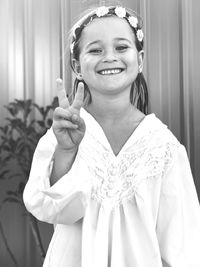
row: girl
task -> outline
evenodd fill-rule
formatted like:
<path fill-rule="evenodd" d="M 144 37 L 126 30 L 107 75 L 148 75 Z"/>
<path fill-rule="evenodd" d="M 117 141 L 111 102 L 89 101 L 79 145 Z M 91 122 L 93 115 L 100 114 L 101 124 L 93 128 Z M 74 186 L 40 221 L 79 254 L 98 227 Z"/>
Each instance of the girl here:
<path fill-rule="evenodd" d="M 29 179 L 24 192 L 24 201 L 28 210 L 40 220 L 55 224 L 55 231 L 48 249 L 46 258 L 43 266 L 56 267 L 200 267 L 200 221 L 199 204 L 188 160 L 185 149 L 161 121 L 153 114 L 147 115 L 147 87 L 142 73 L 143 59 L 143 34 L 139 17 L 134 12 L 119 6 L 103 7 L 88 12 L 74 27 L 71 36 L 71 65 L 76 75 L 74 90 L 74 99 L 70 106 L 62 82 L 58 80 L 59 107 L 54 111 L 52 128 L 41 138 L 35 152 Z"/>

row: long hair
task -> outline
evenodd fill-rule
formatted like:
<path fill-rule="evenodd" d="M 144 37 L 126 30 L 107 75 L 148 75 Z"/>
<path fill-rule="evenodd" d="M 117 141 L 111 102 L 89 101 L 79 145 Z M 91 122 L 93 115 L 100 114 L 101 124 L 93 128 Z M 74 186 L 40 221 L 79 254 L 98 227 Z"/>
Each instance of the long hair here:
<path fill-rule="evenodd" d="M 70 64 L 73 71 L 75 72 L 74 67 L 72 61 L 74 60 L 79 61 L 80 51 L 80 43 L 82 31 L 87 25 L 95 15 L 96 9 L 91 9 L 84 13 L 84 14 L 78 22 L 73 27 L 70 34 L 69 39 L 70 44 L 74 43 L 73 44 L 73 53 L 71 50 L 70 57 Z M 132 84 L 130 92 L 130 102 L 146 115 L 148 112 L 148 91 L 146 82 L 143 73 L 139 72 L 136 78 Z M 84 80 L 80 80 L 75 76 L 73 89 L 72 91 L 71 100 L 73 100 L 75 96 L 78 86 L 79 82 L 83 82 L 84 86 L 84 101 L 85 105 L 91 104 L 92 100 L 91 94 L 89 88 Z M 143 40 L 141 41 L 138 40 L 136 30 L 135 28 L 130 26 L 135 36 L 135 42 L 138 53 L 143 50 L 143 44 L 144 46 Z M 142 28 L 142 20 L 135 12 L 130 9 L 126 9 L 126 14 L 130 15 L 134 14 L 138 19 L 139 28 Z M 102 17 L 115 16 L 114 12 L 115 6 L 109 7 L 109 14 Z M 123 18 L 128 21 L 126 17 Z M 74 35 L 76 36 L 74 39 Z"/>

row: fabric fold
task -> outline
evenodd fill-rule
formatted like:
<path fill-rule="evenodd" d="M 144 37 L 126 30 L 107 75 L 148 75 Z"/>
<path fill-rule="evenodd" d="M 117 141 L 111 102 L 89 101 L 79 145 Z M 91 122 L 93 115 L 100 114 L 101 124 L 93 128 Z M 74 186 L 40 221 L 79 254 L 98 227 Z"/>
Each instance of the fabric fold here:
<path fill-rule="evenodd" d="M 56 225 L 56 230 L 51 241 L 44 264 L 45 267 L 134 267 L 162 267 L 166 266 L 175 267 L 200 267 L 200 255 L 198 251 L 200 244 L 200 208 L 189 163 L 185 149 L 161 121 L 153 114 L 147 115 L 138 127 L 129 138 L 119 154 L 115 156 L 109 146 L 108 141 L 100 125 L 83 109 L 80 113 L 86 124 L 86 133 L 81 143 L 73 165 L 69 172 L 65 175 L 51 187 L 49 181 L 53 157 L 56 145 L 56 139 L 51 128 L 39 142 L 35 152 L 29 179 L 24 192 L 24 201 L 28 210 L 39 219 Z"/>
<path fill-rule="evenodd" d="M 50 186 L 49 180 L 51 172 L 51 166 L 56 144 L 55 139 L 55 135 L 53 138 L 54 142 L 48 142 L 52 137 L 53 133 L 51 128 L 44 137 L 39 142 L 35 152 L 31 170 L 29 180 L 24 190 L 23 197 L 26 208 L 37 218 L 42 221 L 55 224 L 59 223 L 62 224 L 71 224 L 77 221 L 83 217 L 85 212 L 85 208 L 87 204 L 88 194 L 90 194 L 91 187 L 87 170 L 83 171 L 87 167 L 83 164 L 80 164 L 80 169 L 76 168 L 77 163 L 79 166 L 79 156 L 76 157 L 74 164 L 69 172 L 58 180 L 53 186 Z"/>

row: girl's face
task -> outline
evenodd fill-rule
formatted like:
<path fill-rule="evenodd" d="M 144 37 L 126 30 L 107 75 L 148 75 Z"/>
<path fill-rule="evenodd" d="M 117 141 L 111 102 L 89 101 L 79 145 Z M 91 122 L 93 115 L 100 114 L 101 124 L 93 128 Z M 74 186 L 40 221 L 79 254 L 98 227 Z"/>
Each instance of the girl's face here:
<path fill-rule="evenodd" d="M 106 18 L 95 19 L 92 23 L 85 27 L 82 33 L 80 44 L 80 53 L 79 62 L 76 62 L 76 70 L 81 73 L 83 79 L 89 87 L 91 94 L 92 94 L 94 90 L 102 94 L 113 94 L 118 93 L 127 89 L 130 91 L 131 86 L 138 73 L 138 62 L 142 60 L 142 55 L 139 55 L 135 44 L 135 36 L 126 20 L 115 17 L 104 17 Z"/>

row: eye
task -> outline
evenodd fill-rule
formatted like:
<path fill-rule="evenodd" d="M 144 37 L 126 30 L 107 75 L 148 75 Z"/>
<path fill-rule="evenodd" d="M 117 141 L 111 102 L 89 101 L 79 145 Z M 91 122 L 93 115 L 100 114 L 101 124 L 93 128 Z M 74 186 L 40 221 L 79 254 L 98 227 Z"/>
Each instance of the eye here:
<path fill-rule="evenodd" d="M 93 48 L 95 49 L 90 49 L 89 52 L 91 54 L 100 54 L 102 51 L 102 49 L 98 48 Z"/>
<path fill-rule="evenodd" d="M 118 45 L 116 48 L 117 51 L 123 52 L 127 50 L 128 48 L 128 46 L 126 45 Z"/>

